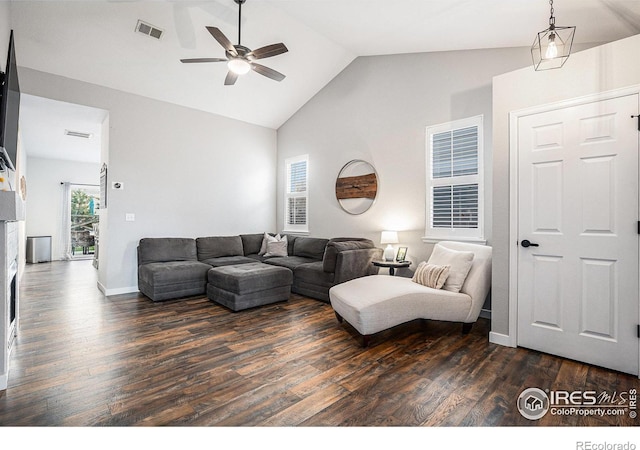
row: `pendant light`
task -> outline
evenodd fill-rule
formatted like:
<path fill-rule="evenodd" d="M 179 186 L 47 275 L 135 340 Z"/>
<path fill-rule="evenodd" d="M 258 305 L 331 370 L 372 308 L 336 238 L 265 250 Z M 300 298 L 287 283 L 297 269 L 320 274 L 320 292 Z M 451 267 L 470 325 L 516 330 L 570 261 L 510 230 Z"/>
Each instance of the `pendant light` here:
<path fill-rule="evenodd" d="M 531 49 L 534 67 L 536 71 L 543 70 L 554 69 L 562 67 L 570 55 L 571 49 L 576 27 L 560 27 L 555 25 L 555 21 L 553 4 L 553 0 L 549 0 L 550 10 L 549 28 L 538 33 Z"/>

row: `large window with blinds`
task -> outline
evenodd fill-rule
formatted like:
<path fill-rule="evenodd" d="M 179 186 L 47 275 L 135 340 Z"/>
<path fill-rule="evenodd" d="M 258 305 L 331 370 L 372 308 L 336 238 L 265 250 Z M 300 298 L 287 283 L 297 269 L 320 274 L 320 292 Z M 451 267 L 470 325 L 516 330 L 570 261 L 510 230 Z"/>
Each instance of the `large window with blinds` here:
<path fill-rule="evenodd" d="M 478 241 L 484 241 L 483 232 L 483 116 L 477 116 L 471 118 L 428 127 L 426 137 L 427 147 L 426 151 L 427 169 L 427 194 L 425 240 L 439 240 L 448 239 Z"/>
<path fill-rule="evenodd" d="M 285 161 L 286 172 L 285 207 L 284 231 L 297 232 L 308 232 L 308 154 L 296 157 L 287 159 Z"/>

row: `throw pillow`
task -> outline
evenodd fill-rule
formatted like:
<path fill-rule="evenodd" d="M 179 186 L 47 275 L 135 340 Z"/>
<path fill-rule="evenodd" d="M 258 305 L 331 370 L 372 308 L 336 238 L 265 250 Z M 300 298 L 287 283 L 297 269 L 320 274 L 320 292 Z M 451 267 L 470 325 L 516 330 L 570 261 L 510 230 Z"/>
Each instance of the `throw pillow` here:
<path fill-rule="evenodd" d="M 259 252 L 258 255 L 263 256 L 267 251 L 267 246 L 268 242 L 275 242 L 279 240 L 280 240 L 280 235 L 272 236 L 265 232 L 264 235 L 261 247 Z"/>
<path fill-rule="evenodd" d="M 452 250 L 438 244 L 434 248 L 427 264 L 436 265 L 450 265 L 449 275 L 445 282 L 443 290 L 459 293 L 470 270 L 474 256 L 474 252 Z"/>
<path fill-rule="evenodd" d="M 440 289 L 444 286 L 445 282 L 449 275 L 450 267 L 449 265 L 440 266 L 436 265 L 432 265 L 425 262 L 421 262 L 415 272 L 412 281 L 430 288 Z"/>
<path fill-rule="evenodd" d="M 285 236 L 284 239 L 279 241 L 273 242 L 267 242 L 267 251 L 264 255 L 264 257 L 288 257 L 287 248 L 287 241 Z"/>

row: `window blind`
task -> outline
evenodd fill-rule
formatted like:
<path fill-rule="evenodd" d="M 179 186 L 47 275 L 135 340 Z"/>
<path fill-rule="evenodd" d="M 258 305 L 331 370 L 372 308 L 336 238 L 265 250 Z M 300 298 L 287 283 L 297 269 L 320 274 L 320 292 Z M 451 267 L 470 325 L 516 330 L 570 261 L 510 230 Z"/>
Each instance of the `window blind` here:
<path fill-rule="evenodd" d="M 291 231 L 308 231 L 308 156 L 304 155 L 299 157 L 292 158 L 285 161 L 286 168 L 287 186 L 285 194 L 285 229 Z"/>
<path fill-rule="evenodd" d="M 289 165 L 288 174 L 288 183 L 289 187 L 288 192 L 290 193 L 303 192 L 307 191 L 307 161 L 300 161 Z"/>
<path fill-rule="evenodd" d="M 288 199 L 288 224 L 293 225 L 305 225 L 307 222 L 307 218 L 306 197 L 294 197 Z"/>
<path fill-rule="evenodd" d="M 465 128 L 438 133 L 433 135 L 432 150 L 432 176 L 434 179 L 470 175 L 474 175 L 478 173 L 478 127 L 474 126 Z"/>
<path fill-rule="evenodd" d="M 435 228 L 478 228 L 478 183 L 471 184 L 437 186 L 433 187 L 432 206 L 432 226 Z"/>
<path fill-rule="evenodd" d="M 481 153 L 481 122 L 475 118 L 436 126 L 430 134 L 429 146 L 430 172 L 428 182 L 430 197 L 430 221 L 427 225 L 427 233 L 441 237 L 479 236 L 481 224 L 481 189 L 479 171 L 479 160 Z"/>

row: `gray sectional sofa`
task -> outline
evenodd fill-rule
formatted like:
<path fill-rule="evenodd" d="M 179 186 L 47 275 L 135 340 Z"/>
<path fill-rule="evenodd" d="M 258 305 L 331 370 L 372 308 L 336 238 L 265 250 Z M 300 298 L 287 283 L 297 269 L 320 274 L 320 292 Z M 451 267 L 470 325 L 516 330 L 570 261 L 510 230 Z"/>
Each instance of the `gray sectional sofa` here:
<path fill-rule="evenodd" d="M 234 310 L 243 309 L 275 301 L 286 300 L 290 291 L 329 303 L 328 291 L 331 287 L 349 280 L 377 273 L 378 269 L 372 264 L 372 260 L 381 258 L 383 250 L 375 247 L 371 240 L 359 238 L 343 238 L 325 239 L 287 235 L 287 256 L 266 258 L 260 254 L 264 233 L 233 236 L 217 236 L 193 238 L 142 238 L 138 247 L 138 285 L 140 292 L 155 301 L 206 294 L 212 299 Z M 267 271 L 265 265 L 281 269 Z"/>

